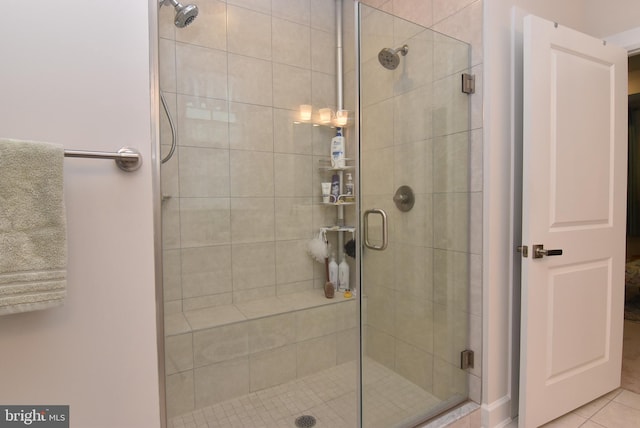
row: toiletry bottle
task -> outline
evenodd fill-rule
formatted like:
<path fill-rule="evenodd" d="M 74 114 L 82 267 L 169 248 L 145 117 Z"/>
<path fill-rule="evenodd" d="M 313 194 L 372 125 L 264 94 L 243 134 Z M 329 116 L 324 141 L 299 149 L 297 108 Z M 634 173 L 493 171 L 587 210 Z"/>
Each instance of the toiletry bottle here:
<path fill-rule="evenodd" d="M 331 144 L 331 168 L 344 168 L 346 164 L 345 159 L 345 140 L 342 134 L 342 128 L 337 128 L 336 136 L 332 139 Z"/>
<path fill-rule="evenodd" d="M 346 256 L 343 254 L 342 260 L 338 268 L 339 271 L 338 276 L 339 290 L 344 291 L 349 289 L 349 266 L 346 260 Z"/>
<path fill-rule="evenodd" d="M 340 177 L 337 173 L 332 176 L 330 202 L 335 203 L 339 202 L 339 198 L 341 190 L 340 187 Z"/>
<path fill-rule="evenodd" d="M 335 256 L 332 252 L 329 264 L 329 281 L 334 284 L 334 286 L 336 290 L 338 289 L 339 273 L 339 268 L 337 262 L 336 264 Z"/>
<path fill-rule="evenodd" d="M 353 202 L 355 201 L 354 192 L 354 185 L 352 176 L 351 172 L 346 174 L 345 189 L 345 196 L 346 194 L 345 200 L 349 202 Z"/>

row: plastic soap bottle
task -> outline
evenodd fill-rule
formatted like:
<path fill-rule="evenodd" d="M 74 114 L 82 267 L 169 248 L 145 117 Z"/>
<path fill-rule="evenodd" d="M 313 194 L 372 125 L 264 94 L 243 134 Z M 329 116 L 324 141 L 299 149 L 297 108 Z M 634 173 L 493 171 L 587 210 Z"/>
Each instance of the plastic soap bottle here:
<path fill-rule="evenodd" d="M 354 192 L 354 185 L 352 176 L 351 172 L 346 174 L 345 189 L 345 196 L 346 194 L 345 200 L 349 202 L 351 202 L 355 201 Z"/>
<path fill-rule="evenodd" d="M 342 260 L 338 268 L 339 274 L 338 272 L 339 291 L 349 290 L 349 266 L 346 260 L 346 256 L 343 254 Z"/>
<path fill-rule="evenodd" d="M 337 263 L 336 262 L 334 253 L 332 253 L 331 256 L 329 264 L 329 281 L 334 284 L 335 289 L 338 289 L 339 279 L 339 268 Z"/>
<path fill-rule="evenodd" d="M 344 168 L 346 164 L 345 157 L 345 140 L 342 134 L 342 128 L 337 128 L 336 136 L 332 139 L 331 144 L 331 168 Z"/>

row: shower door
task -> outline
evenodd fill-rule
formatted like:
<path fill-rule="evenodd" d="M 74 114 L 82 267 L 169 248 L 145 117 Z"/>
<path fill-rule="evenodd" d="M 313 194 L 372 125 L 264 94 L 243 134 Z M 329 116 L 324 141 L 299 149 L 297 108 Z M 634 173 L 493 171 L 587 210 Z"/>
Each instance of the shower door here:
<path fill-rule="evenodd" d="M 467 44 L 370 7 L 359 5 L 360 40 L 359 67 L 360 153 L 360 185 L 363 245 L 361 256 L 362 326 L 362 427 L 412 426 L 468 399 L 468 372 L 461 368 L 461 353 L 469 347 L 469 276 L 470 252 L 469 216 L 471 195 L 469 143 L 470 129 L 469 96 L 461 91 L 461 74 L 469 72 L 469 48 Z"/>

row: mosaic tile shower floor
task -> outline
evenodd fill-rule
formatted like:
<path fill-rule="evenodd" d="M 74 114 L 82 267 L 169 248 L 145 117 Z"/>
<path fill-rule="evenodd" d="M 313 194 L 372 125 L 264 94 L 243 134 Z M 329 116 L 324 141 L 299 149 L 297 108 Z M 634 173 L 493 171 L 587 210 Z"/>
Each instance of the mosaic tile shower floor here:
<path fill-rule="evenodd" d="M 316 428 L 353 428 L 357 426 L 357 366 L 353 361 L 294 381 L 226 401 L 168 420 L 168 428 L 280 428 L 295 427 L 295 418 L 304 415 L 310 415 L 316 417 Z M 393 426 L 394 422 L 419 412 L 420 409 L 438 404 L 440 400 L 387 368 L 369 359 L 365 359 L 366 382 L 364 398 L 367 411 L 365 426 L 372 428 L 387 428 Z"/>

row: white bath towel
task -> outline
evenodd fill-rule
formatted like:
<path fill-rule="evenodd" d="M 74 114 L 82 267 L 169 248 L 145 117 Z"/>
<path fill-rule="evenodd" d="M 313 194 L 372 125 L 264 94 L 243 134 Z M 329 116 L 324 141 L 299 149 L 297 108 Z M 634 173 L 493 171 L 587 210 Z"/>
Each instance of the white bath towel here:
<path fill-rule="evenodd" d="M 62 146 L 45 143 L 0 139 L 0 315 L 45 309 L 62 304 L 66 293 L 66 265 L 67 261 L 66 222 L 63 194 L 63 173 L 64 151 Z"/>

